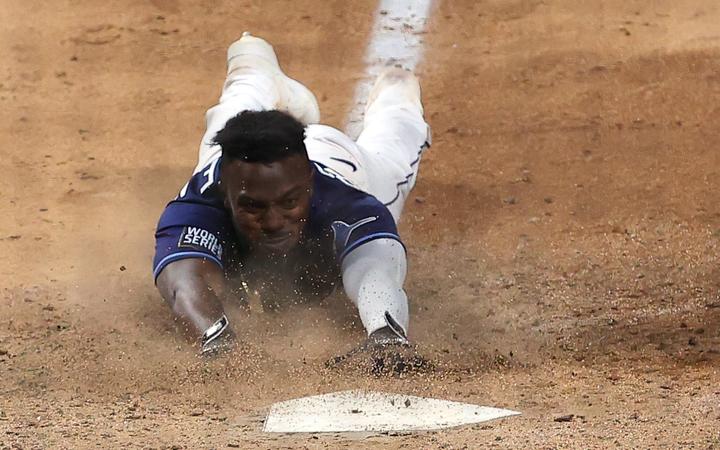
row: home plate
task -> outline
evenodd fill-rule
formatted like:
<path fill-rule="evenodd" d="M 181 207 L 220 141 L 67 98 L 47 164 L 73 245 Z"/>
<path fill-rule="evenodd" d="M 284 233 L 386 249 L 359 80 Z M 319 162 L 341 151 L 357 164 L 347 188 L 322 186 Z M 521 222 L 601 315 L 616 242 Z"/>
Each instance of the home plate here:
<path fill-rule="evenodd" d="M 433 430 L 483 422 L 491 420 L 520 414 L 519 412 L 464 403 L 406 395 L 360 391 L 343 391 L 338 392 L 289 400 L 272 405 L 263 428 L 264 432 L 282 433 L 363 432 Z"/>

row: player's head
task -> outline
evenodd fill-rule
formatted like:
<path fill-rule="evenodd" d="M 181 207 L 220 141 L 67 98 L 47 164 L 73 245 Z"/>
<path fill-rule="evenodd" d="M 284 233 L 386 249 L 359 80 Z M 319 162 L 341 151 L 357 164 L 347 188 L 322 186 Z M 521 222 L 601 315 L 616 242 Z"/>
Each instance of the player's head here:
<path fill-rule="evenodd" d="M 228 121 L 223 129 L 218 132 L 213 141 L 222 148 L 222 160 L 220 176 L 220 185 L 225 195 L 226 206 L 231 213 L 235 228 L 250 240 L 250 244 L 260 250 L 275 253 L 283 253 L 291 249 L 299 242 L 303 228 L 309 214 L 312 189 L 313 172 L 304 143 L 304 126 L 290 115 L 279 111 L 244 111 Z"/>

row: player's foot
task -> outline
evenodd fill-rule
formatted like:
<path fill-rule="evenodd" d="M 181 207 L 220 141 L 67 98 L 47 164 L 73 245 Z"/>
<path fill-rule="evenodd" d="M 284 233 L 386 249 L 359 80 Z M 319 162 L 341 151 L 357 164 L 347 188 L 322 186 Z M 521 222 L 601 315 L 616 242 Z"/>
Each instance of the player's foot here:
<path fill-rule="evenodd" d="M 395 66 L 387 66 L 380 74 L 370 91 L 365 112 L 366 116 L 372 109 L 396 104 L 409 103 L 418 108 L 422 114 L 423 110 L 420 87 L 418 79 L 411 71 Z"/>
<path fill-rule="evenodd" d="M 411 109 L 415 108 L 422 116 L 424 111 L 421 99 L 421 91 L 419 82 L 416 76 L 409 70 L 393 65 L 389 65 L 380 73 L 375 83 L 369 93 L 368 99 L 365 110 L 365 118 L 371 116 L 373 110 L 391 107 L 403 107 Z M 425 140 L 422 149 L 423 151 L 430 147 L 432 139 L 431 130 L 428 125 Z"/>
<path fill-rule="evenodd" d="M 319 123 L 320 119 L 319 107 L 316 98 L 310 90 L 299 82 L 286 76 L 281 70 L 275 53 L 271 45 L 266 41 L 245 32 L 241 38 L 229 46 L 227 55 L 228 65 L 228 74 L 248 69 L 253 70 L 262 70 L 268 72 L 273 78 L 278 91 L 278 100 L 275 106 L 278 110 L 287 112 L 304 124 Z"/>

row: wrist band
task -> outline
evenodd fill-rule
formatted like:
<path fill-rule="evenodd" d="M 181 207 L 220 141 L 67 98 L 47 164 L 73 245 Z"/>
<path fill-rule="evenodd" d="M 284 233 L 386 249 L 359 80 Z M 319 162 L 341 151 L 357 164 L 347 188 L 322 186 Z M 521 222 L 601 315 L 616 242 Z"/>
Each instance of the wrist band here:
<path fill-rule="evenodd" d="M 400 343 L 405 344 L 410 344 L 403 329 L 387 310 L 384 315 L 387 324 L 389 329 L 396 335 Z"/>
<path fill-rule="evenodd" d="M 225 314 L 219 319 L 204 332 L 202 336 L 202 345 L 203 347 L 219 337 L 228 326 L 229 322 Z"/>

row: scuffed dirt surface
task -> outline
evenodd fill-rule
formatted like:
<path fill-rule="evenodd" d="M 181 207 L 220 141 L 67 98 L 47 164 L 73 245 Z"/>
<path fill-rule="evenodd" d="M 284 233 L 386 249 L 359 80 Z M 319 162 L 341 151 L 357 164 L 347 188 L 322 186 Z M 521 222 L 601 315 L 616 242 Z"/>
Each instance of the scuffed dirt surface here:
<path fill-rule="evenodd" d="M 190 345 L 180 337 L 150 278 L 154 224 L 164 204 L 185 181 L 193 166 L 205 110 L 215 102 L 222 83 L 225 47 L 247 29 L 274 42 L 284 68 L 316 91 L 326 123 L 341 126 L 360 75 L 375 2 L 252 2 L 164 0 L 109 2 L 10 0 L 1 3 L 0 128 L 1 158 L 0 275 L 0 448 L 376 448 L 720 448 L 720 270 L 718 265 L 720 164 L 720 6 L 714 1 L 441 1 L 425 34 L 426 56 L 420 71 L 427 114 L 434 131 L 434 146 L 427 154 L 401 229 L 409 248 L 411 270 L 407 286 L 413 309 L 412 337 L 437 366 L 435 373 L 385 380 L 324 368 L 324 360 L 348 350 L 363 338 L 357 318 L 341 296 L 279 313 L 231 311 L 244 346 L 235 354 L 212 361 L 197 360 Z M 265 435 L 259 431 L 269 404 L 296 396 L 360 388 L 439 397 L 520 410 L 521 417 L 440 432 L 390 435 Z"/>

